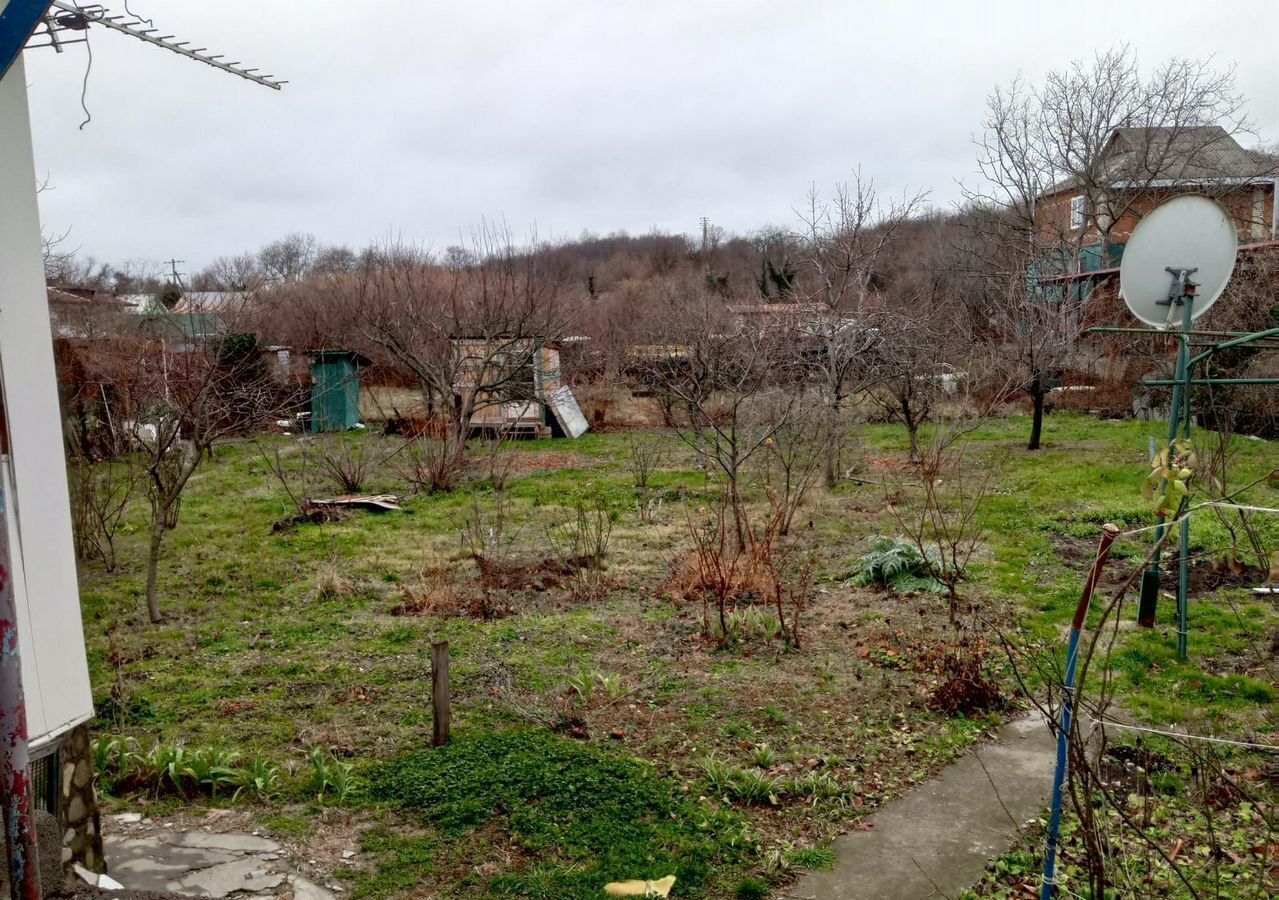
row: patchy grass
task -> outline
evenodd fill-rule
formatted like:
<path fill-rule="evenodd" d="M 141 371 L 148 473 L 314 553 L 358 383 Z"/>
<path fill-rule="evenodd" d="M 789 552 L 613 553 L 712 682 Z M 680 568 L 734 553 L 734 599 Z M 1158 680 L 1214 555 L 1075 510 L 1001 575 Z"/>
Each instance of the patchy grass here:
<path fill-rule="evenodd" d="M 841 581 L 872 535 L 897 533 L 889 485 L 847 483 L 814 499 L 795 519 L 796 538 L 820 550 L 818 593 L 806 617 L 802 652 L 761 636 L 725 648 L 701 638 L 699 610 L 663 596 L 673 565 L 689 550 L 683 504 L 705 504 L 716 488 L 677 441 L 649 487 L 663 502 L 649 522 L 639 517 L 622 435 L 590 434 L 577 441 L 516 442 L 503 451 L 529 460 L 512 468 L 506 488 L 514 553 L 533 560 L 555 553 L 547 535 L 582 503 L 615 516 L 608 562 L 595 589 L 575 592 L 570 585 L 498 593 L 506 617 L 490 620 L 433 609 L 409 617 L 390 614 L 443 569 L 458 584 L 478 583 L 478 571 L 462 554 L 459 531 L 476 506 L 494 503 L 493 485 L 481 470 L 452 494 L 409 497 L 402 513 L 354 513 L 342 521 L 271 534 L 271 525 L 291 508 L 253 444 L 228 444 L 195 475 L 159 571 L 164 624 L 148 625 L 142 598 L 145 545 L 142 502 L 131 508 L 115 575 L 88 567 L 82 574 L 82 598 L 99 728 L 149 744 L 161 741 L 258 751 L 301 771 L 312 748 L 328 749 L 383 786 L 353 809 L 388 830 L 369 836 L 351 890 L 381 897 L 410 892 L 420 883 L 456 895 L 572 896 L 592 878 L 661 876 L 642 845 L 664 860 L 687 839 L 704 854 L 697 897 L 726 898 L 785 881 L 791 848 L 818 846 L 969 749 L 998 719 L 945 717 L 928 709 L 939 647 L 954 641 L 943 600 L 929 593 L 895 595 Z M 1138 527 L 1153 521 L 1140 493 L 1149 436 L 1163 432 L 1159 423 L 1114 423 L 1058 414 L 1047 419 L 1044 451 L 1024 451 L 1026 419 L 993 420 L 973 434 L 970 452 L 999 471 L 986 507 L 991 533 L 960 593 L 980 611 L 982 631 L 1002 630 L 1027 647 L 1058 647 L 1103 521 Z M 1143 718 L 1230 733 L 1275 731 L 1275 676 L 1268 635 L 1279 620 L 1273 601 L 1225 587 L 1193 596 L 1189 661 L 1175 660 L 1172 602 L 1162 601 L 1156 630 L 1121 629 L 1114 634 L 1114 685 L 1123 704 Z M 583 779 L 636 777 L 639 808 L 734 816 L 751 836 L 728 854 L 714 835 L 704 848 L 686 821 L 642 821 L 618 857 L 590 842 L 595 798 L 589 790 L 516 808 L 493 803 L 486 821 L 450 831 L 459 807 L 435 785 L 432 767 L 507 746 L 524 761 L 558 753 L 585 767 Z M 430 642 L 450 641 L 457 747 L 435 754 L 419 753 L 429 733 Z M 373 465 L 370 490 L 404 490 L 390 457 L 398 441 L 363 433 Z M 903 460 L 906 435 L 894 426 L 866 426 L 860 437 L 876 458 Z M 1239 447 L 1238 480 L 1256 479 L 1275 463 L 1273 444 L 1246 441 Z M 1194 523 L 1193 545 L 1206 561 L 1230 541 L 1222 525 L 1206 515 Z M 1119 542 L 1104 588 L 1111 591 L 1142 557 L 1143 539 Z M 702 764 L 710 758 L 743 773 L 744 796 L 712 790 Z M 485 760 L 503 802 L 536 785 Z M 411 812 L 417 830 L 403 833 L 383 820 L 388 805 Z M 1279 489 L 1263 481 L 1245 495 L 1262 505 L 1279 506 Z M 418 794 L 396 795 L 376 773 L 399 771 Z M 569 743 L 542 727 L 571 720 L 587 743 Z M 298 466 L 297 438 L 271 437 L 287 465 Z M 260 815 L 284 831 L 302 826 L 268 803 Z M 577 694 L 568 683 L 583 671 L 610 688 Z M 758 790 L 753 780 L 812 790 Z M 748 496 L 762 502 L 762 484 L 751 482 Z M 1133 618 L 1131 594 L 1120 615 Z"/>

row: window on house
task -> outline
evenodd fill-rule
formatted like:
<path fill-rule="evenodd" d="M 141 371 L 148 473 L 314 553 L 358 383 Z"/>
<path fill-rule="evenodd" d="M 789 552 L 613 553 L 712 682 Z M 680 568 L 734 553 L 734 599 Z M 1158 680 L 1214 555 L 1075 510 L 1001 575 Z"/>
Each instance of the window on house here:
<path fill-rule="evenodd" d="M 1084 227 L 1086 220 L 1086 209 L 1087 211 L 1086 198 L 1084 195 L 1078 195 L 1071 198 L 1070 205 L 1070 227 L 1073 229 L 1079 229 Z"/>

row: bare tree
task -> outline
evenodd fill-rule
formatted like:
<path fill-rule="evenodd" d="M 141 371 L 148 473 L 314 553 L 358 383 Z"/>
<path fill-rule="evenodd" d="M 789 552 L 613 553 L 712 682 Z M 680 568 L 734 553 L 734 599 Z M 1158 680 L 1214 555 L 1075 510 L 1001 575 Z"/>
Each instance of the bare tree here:
<path fill-rule="evenodd" d="M 485 407 L 525 397 L 533 370 L 540 365 L 542 346 L 565 336 L 570 320 L 561 297 L 563 275 L 537 251 L 517 248 L 505 231 L 489 228 L 476 234 L 476 266 L 441 267 L 429 253 L 405 246 L 366 255 L 356 275 L 332 279 L 327 287 L 341 296 L 350 329 L 385 357 L 415 377 L 430 410 L 445 419 L 450 450 L 460 457 L 475 412 Z"/>
<path fill-rule="evenodd" d="M 738 330 L 716 299 L 702 294 L 670 310 L 665 321 L 658 324 L 655 343 L 637 364 L 646 368 L 648 378 L 670 407 L 685 414 L 675 425 L 680 438 L 724 475 L 738 549 L 747 545 L 747 519 L 742 492 L 744 467 L 788 421 L 800 398 L 793 386 L 798 372 L 795 335 L 787 320 Z"/>
<path fill-rule="evenodd" d="M 793 237 L 799 245 L 799 270 L 804 277 L 802 300 L 819 306 L 823 313 L 808 330 L 818 349 L 811 362 L 821 381 L 828 421 L 829 442 L 826 455 L 825 478 L 827 486 L 833 486 L 838 478 L 843 410 L 846 399 L 865 386 L 863 362 L 876 339 L 874 331 L 863 323 L 875 285 L 877 267 L 902 234 L 906 223 L 923 207 L 927 193 L 905 194 L 898 200 L 881 201 L 873 182 L 858 171 L 852 184 L 836 184 L 833 199 L 823 199 L 814 186 L 803 209 L 797 211 L 800 226 Z"/>
<path fill-rule="evenodd" d="M 300 281 L 309 271 L 317 253 L 317 245 L 314 235 L 298 232 L 294 232 L 262 247 L 257 254 L 257 264 L 265 280 L 272 283 L 286 283 Z"/>
<path fill-rule="evenodd" d="M 182 496 L 193 474 L 218 441 L 234 433 L 259 426 L 261 419 L 272 414 L 276 391 L 252 335 L 231 333 L 219 338 L 201 338 L 182 331 L 180 322 L 164 316 L 153 319 L 145 333 L 115 343 L 111 359 L 100 363 L 109 390 L 116 398 L 115 423 L 137 452 L 151 512 L 146 581 L 146 603 L 151 622 L 163 621 L 157 589 L 158 571 L 165 533 L 178 525 Z M 232 322 L 233 310 L 222 312 L 224 323 Z"/>

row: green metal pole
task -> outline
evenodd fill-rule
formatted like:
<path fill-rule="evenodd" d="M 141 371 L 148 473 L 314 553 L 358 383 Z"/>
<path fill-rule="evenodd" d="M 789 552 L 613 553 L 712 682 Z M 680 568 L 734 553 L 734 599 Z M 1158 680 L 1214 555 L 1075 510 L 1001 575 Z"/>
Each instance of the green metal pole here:
<path fill-rule="evenodd" d="M 1188 657 L 1188 592 L 1189 570 L 1189 531 L 1190 525 L 1188 516 L 1183 516 L 1180 523 L 1179 538 L 1179 576 L 1177 596 L 1178 615 L 1177 646 L 1178 659 L 1185 661 Z M 1191 435 L 1192 421 L 1191 408 L 1193 363 L 1189 355 L 1188 337 L 1192 324 L 1192 296 L 1187 296 L 1184 301 L 1183 332 L 1187 337 L 1182 340 L 1182 353 L 1186 354 L 1181 373 L 1184 381 L 1181 393 L 1183 408 L 1180 412 L 1184 420 L 1182 437 L 1188 441 Z"/>
<path fill-rule="evenodd" d="M 1166 527 L 1164 517 L 1159 516 L 1155 533 L 1156 549 L 1150 566 L 1143 575 L 1137 621 L 1140 626 L 1149 628 L 1155 625 L 1159 585 L 1161 575 L 1160 560 L 1161 553 L 1159 549 L 1165 536 Z M 1178 336 L 1179 342 L 1175 376 L 1169 414 L 1169 427 L 1167 445 L 1171 446 L 1176 439 L 1182 415 L 1181 409 L 1188 354 L 1187 338 L 1184 334 Z"/>

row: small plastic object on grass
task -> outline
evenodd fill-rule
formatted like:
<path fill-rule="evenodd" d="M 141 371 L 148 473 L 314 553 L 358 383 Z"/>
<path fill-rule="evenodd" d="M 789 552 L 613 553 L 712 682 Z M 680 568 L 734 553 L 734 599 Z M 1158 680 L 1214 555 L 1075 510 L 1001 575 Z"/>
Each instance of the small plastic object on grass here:
<path fill-rule="evenodd" d="M 640 879 L 609 883 L 605 887 L 605 892 L 611 896 L 668 897 L 677 879 L 674 875 L 669 875 L 656 881 Z"/>

